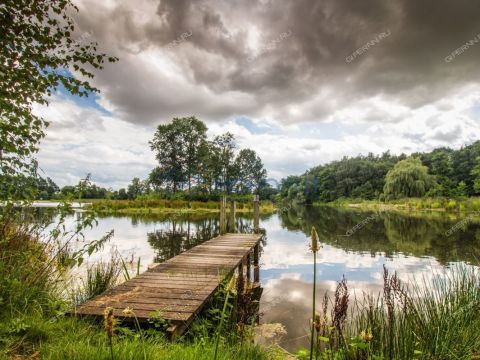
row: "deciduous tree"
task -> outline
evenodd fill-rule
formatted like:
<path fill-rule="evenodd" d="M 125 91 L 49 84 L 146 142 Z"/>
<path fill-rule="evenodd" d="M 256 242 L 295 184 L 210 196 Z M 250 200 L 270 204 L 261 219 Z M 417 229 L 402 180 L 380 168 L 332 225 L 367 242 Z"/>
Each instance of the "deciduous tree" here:
<path fill-rule="evenodd" d="M 162 176 L 163 181 L 171 183 L 174 192 L 183 186 L 186 182 L 189 190 L 191 187 L 191 182 L 194 175 L 198 170 L 200 161 L 201 148 L 206 140 L 206 128 L 205 124 L 194 117 L 188 117 L 186 118 L 175 118 L 169 123 L 159 125 L 153 139 L 150 143 L 151 149 L 156 152 L 156 156 Z"/>
<path fill-rule="evenodd" d="M 117 61 L 98 51 L 96 42 L 76 41 L 75 23 L 69 14 L 78 10 L 71 0 L 3 0 L 0 6 L 0 178 L 2 185 L 1 199 L 22 199 L 29 195 L 28 186 L 22 186 L 21 180 L 36 175 L 37 163 L 34 158 L 40 140 L 43 136 L 48 121 L 32 113 L 33 104 L 48 104 L 48 97 L 61 86 L 72 94 L 83 96 L 99 91 L 86 80 L 94 76 L 92 69 L 101 69 L 106 61 Z"/>
<path fill-rule="evenodd" d="M 248 193 L 257 192 L 263 180 L 266 180 L 266 171 L 264 168 L 262 161 L 255 151 L 250 149 L 242 149 L 239 153 L 235 160 L 235 167 L 238 174 L 238 181 L 237 186 L 238 192 L 246 194 Z"/>

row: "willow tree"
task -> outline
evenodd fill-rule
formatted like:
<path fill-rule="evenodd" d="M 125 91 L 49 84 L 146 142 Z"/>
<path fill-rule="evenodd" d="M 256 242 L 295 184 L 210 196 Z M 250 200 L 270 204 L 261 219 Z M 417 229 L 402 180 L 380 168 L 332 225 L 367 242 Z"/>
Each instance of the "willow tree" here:
<path fill-rule="evenodd" d="M 105 62 L 118 60 L 97 51 L 97 43 L 88 41 L 89 36 L 79 33 L 71 14 L 78 10 L 70 0 L 3 0 L 0 5 L 0 179 L 2 184 L 0 197 L 5 200 L 25 198 L 29 193 L 21 180 L 29 179 L 36 174 L 37 163 L 34 158 L 39 142 L 45 136 L 45 129 L 48 125 L 47 120 L 35 115 L 32 110 L 34 104 L 47 105 L 49 98 L 60 86 L 70 93 L 81 97 L 99 91 L 87 81 L 94 77 L 93 69 L 101 69 Z"/>
<path fill-rule="evenodd" d="M 434 177 L 428 173 L 428 168 L 424 166 L 419 158 L 409 157 L 404 160 L 398 162 L 387 174 L 384 189 L 384 194 L 387 199 L 395 199 L 409 197 L 422 197 L 435 183 Z"/>

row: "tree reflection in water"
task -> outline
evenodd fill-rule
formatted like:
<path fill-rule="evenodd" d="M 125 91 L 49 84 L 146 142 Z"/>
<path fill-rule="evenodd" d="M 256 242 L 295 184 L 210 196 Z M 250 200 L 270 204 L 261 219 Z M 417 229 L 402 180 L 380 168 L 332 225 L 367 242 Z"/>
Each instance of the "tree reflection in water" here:
<path fill-rule="evenodd" d="M 307 237 L 312 226 L 316 227 L 322 242 L 349 251 L 354 251 L 366 253 L 373 255 L 381 253 L 389 257 L 399 253 L 418 257 L 433 256 L 443 265 L 457 261 L 464 261 L 470 263 L 477 263 L 480 253 L 480 242 L 478 241 L 480 232 L 480 220 L 465 222 L 465 226 L 449 235 L 445 233 L 463 219 L 450 214 L 442 213 L 411 213 L 376 211 L 363 211 L 325 206 L 319 207 L 314 207 L 301 207 L 291 208 L 280 213 L 282 226 L 291 231 L 301 230 Z"/>
<path fill-rule="evenodd" d="M 220 234 L 219 221 L 217 217 L 207 216 L 176 216 L 165 220 L 163 223 L 164 228 L 156 230 L 147 234 L 148 243 L 154 249 L 156 253 L 154 261 L 158 263 L 167 260 L 208 240 Z M 253 218 L 250 216 L 236 216 L 236 232 L 243 233 L 253 233 Z M 142 220 L 137 219 L 134 221 L 147 221 L 144 217 Z M 263 244 L 265 244 L 266 239 L 264 235 Z"/>

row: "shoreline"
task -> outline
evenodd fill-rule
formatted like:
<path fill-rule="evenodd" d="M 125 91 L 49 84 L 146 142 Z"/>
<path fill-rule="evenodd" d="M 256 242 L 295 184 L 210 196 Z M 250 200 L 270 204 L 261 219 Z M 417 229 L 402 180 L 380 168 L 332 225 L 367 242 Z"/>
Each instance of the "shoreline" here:
<path fill-rule="evenodd" d="M 442 214 L 462 216 L 474 213 L 480 213 L 480 198 L 457 199 L 441 198 L 427 198 L 423 199 L 415 198 L 398 200 L 388 202 L 383 202 L 375 200 L 365 200 L 360 202 L 354 201 L 337 201 L 325 203 L 316 202 L 312 206 L 328 206 L 369 211 L 395 211 L 407 213 L 414 212 Z"/>
<path fill-rule="evenodd" d="M 92 211 L 101 214 L 146 215 L 152 214 L 167 215 L 172 214 L 176 215 L 205 214 L 216 214 L 220 213 L 220 209 L 219 202 L 213 201 L 202 202 L 198 201 L 174 200 L 105 200 L 92 203 L 90 206 L 85 207 L 85 211 Z M 237 202 L 237 206 L 235 210 L 235 214 L 253 214 L 254 210 L 252 205 L 248 203 Z M 271 214 L 277 211 L 276 206 L 271 202 L 267 201 L 260 203 L 259 210 L 260 214 Z M 227 208 L 227 214 L 231 210 Z"/>
<path fill-rule="evenodd" d="M 188 208 L 184 209 L 172 208 L 127 208 L 123 209 L 112 209 L 92 210 L 86 209 L 86 211 L 94 211 L 100 214 L 110 214 L 133 215 L 147 215 L 152 214 L 167 215 L 171 214 L 176 215 L 189 215 L 194 214 L 198 215 L 217 214 L 221 213 L 219 209 L 192 209 Z M 237 214 L 253 214 L 253 209 L 238 209 L 234 212 Z M 260 209 L 260 214 L 271 214 L 276 212 L 276 208 L 271 210 L 267 209 Z"/>

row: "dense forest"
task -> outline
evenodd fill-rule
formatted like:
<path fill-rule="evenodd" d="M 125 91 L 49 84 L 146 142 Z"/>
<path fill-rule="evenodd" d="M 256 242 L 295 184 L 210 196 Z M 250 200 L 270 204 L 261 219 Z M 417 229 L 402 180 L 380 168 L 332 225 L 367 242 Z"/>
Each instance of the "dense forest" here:
<path fill-rule="evenodd" d="M 45 179 L 39 176 L 31 178 L 32 186 L 37 189 L 36 198 L 40 200 L 61 199 L 70 197 L 88 199 L 116 199 L 120 200 L 135 199 L 140 197 L 163 198 L 171 198 L 195 200 L 218 200 L 221 194 L 233 194 L 240 195 L 259 194 L 263 198 L 268 198 L 276 192 L 266 181 L 267 173 L 259 156 L 252 149 L 237 149 L 235 137 L 230 133 L 219 135 L 210 140 L 207 137 L 207 126 L 201 121 L 193 117 L 175 118 L 169 123 L 159 125 L 152 140 L 149 144 L 157 159 L 157 165 L 144 180 L 135 176 L 127 187 L 116 190 L 104 188 L 93 183 L 91 173 L 74 185 L 69 185 L 59 188 L 50 177 Z"/>
<path fill-rule="evenodd" d="M 465 197 L 480 194 L 480 140 L 468 146 L 456 150 L 448 148 L 439 148 L 430 152 L 407 155 L 392 155 L 388 152 L 378 156 L 371 154 L 349 158 L 345 157 L 341 160 L 312 168 L 300 176 L 289 176 L 281 181 L 279 197 L 300 203 L 329 202 L 345 198 L 351 198 L 372 200 L 376 199 L 383 200 L 394 199 L 406 197 Z"/>

